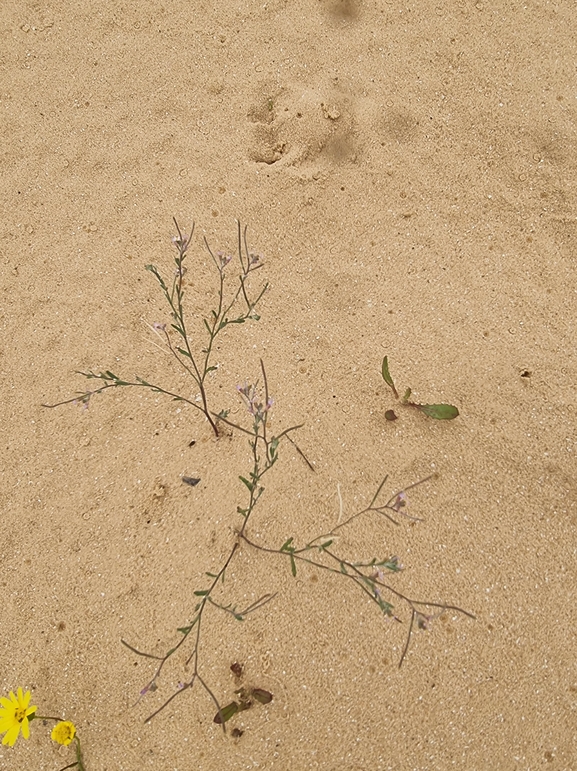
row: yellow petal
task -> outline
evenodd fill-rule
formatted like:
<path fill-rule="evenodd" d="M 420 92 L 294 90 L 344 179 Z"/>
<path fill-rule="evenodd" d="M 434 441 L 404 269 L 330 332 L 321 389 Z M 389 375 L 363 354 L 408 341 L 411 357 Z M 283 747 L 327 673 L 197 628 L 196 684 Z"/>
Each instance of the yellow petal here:
<path fill-rule="evenodd" d="M 2 744 L 8 744 L 11 748 L 15 743 L 18 737 L 19 732 L 20 728 L 20 723 L 17 723 L 11 727 L 6 733 L 2 741 Z"/>
<path fill-rule="evenodd" d="M 23 738 L 28 739 L 30 734 L 29 727 L 29 722 L 27 718 L 25 717 L 21 723 L 22 731 Z"/>

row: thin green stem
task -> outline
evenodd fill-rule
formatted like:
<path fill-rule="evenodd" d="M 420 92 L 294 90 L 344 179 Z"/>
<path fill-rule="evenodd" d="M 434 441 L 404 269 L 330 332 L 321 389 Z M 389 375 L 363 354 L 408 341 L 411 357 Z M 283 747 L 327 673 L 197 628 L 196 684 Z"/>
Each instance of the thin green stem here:
<path fill-rule="evenodd" d="M 204 412 L 203 408 L 197 403 L 180 395 L 167 390 L 162 387 L 143 380 L 136 381 L 138 382 L 129 381 L 109 382 L 97 389 L 78 393 L 76 397 L 54 404 L 42 404 L 41 406 L 49 408 L 53 408 L 67 404 L 82 402 L 86 404 L 91 397 L 99 394 L 111 388 L 128 387 L 135 387 L 146 388 L 156 393 L 160 393 L 168 396 L 175 400 L 184 402 L 190 405 L 199 411 Z M 105 380 L 110 379 L 101 374 L 97 375 L 91 373 L 80 372 L 84 377 Z"/>
<path fill-rule="evenodd" d="M 153 677 L 141 692 L 141 696 L 150 690 L 155 690 L 156 682 L 169 658 L 179 650 L 194 629 L 195 634 L 191 652 L 186 662 L 186 666 L 192 665 L 192 676 L 156 710 L 146 718 L 145 722 L 149 722 L 185 690 L 192 688 L 197 680 L 215 704 L 219 714 L 223 719 L 222 710 L 217 698 L 201 674 L 199 660 L 200 656 L 204 614 L 207 607 L 212 606 L 231 613 L 235 618 L 241 619 L 247 614 L 260 608 L 274 597 L 274 594 L 266 594 L 247 607 L 244 611 L 237 611 L 216 601 L 212 596 L 220 581 L 224 580 L 225 572 L 236 554 L 251 515 L 264 489 L 261 484 L 264 476 L 273 466 L 277 460 L 276 449 L 278 437 L 269 440 L 267 432 L 268 410 L 270 404 L 264 363 L 260 362 L 265 385 L 265 404 L 257 404 L 255 392 L 250 391 L 252 401 L 248 404 L 253 418 L 253 432 L 243 430 L 251 436 L 252 469 L 248 479 L 241 478 L 248 490 L 249 496 L 246 508 L 242 510 L 244 520 L 229 554 L 217 574 L 208 574 L 213 579 L 207 589 L 195 592 L 199 599 L 192 622 L 179 630 L 183 636 L 163 657 L 141 651 L 122 640 L 123 644 L 135 654 L 154 659 L 159 662 Z M 222 719 L 221 725 L 226 732 L 226 720 Z M 286 436 L 291 429 L 287 429 L 279 436 Z M 262 444 L 263 452 L 259 449 Z"/>
<path fill-rule="evenodd" d="M 218 436 L 218 428 L 210 414 L 204 382 L 207 373 L 208 359 L 209 353 L 205 357 L 205 364 L 202 376 L 191 348 L 189 336 L 187 332 L 183 304 L 183 298 L 184 294 L 183 285 L 184 273 L 183 264 L 194 228 L 194 224 L 189 239 L 183 239 L 175 219 L 174 221 L 179 234 L 177 268 L 177 274 L 173 283 L 176 288 L 177 310 L 171 300 L 171 306 L 180 326 L 179 332 L 184 342 L 188 356 L 196 373 L 194 377 L 200 390 L 202 402 L 202 410 L 207 418 L 216 436 Z M 219 296 L 222 303 L 223 284 L 222 286 L 222 271 Z"/>

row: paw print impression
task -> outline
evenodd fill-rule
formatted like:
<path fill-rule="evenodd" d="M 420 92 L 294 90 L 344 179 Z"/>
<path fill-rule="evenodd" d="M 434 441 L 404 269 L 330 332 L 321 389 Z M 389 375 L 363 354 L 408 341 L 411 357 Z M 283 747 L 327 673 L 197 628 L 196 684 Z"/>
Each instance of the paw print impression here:
<path fill-rule="evenodd" d="M 321 156 L 329 162 L 355 161 L 356 156 L 354 122 L 351 109 L 347 99 L 339 94 L 331 93 L 324 94 L 320 90 L 296 87 L 276 90 L 261 88 L 259 93 L 264 94 L 248 111 L 248 119 L 253 125 L 252 140 L 248 155 L 252 161 L 269 165 L 296 166 L 318 161 Z"/>

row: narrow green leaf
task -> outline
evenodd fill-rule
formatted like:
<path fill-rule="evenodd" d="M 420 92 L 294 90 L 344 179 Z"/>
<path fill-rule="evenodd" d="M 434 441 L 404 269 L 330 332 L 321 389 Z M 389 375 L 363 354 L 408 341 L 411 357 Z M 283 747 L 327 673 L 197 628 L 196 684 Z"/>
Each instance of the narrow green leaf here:
<path fill-rule="evenodd" d="M 190 359 L 192 358 L 189 352 L 179 347 L 176 347 L 176 350 L 184 356 Z"/>
<path fill-rule="evenodd" d="M 237 702 L 233 702 L 223 708 L 221 708 L 214 718 L 213 722 L 218 724 L 222 724 L 228 722 L 239 710 L 239 706 Z"/>
<path fill-rule="evenodd" d="M 333 542 L 333 539 L 332 539 L 328 541 L 322 544 L 321 544 L 319 548 L 324 549 L 328 548 Z"/>
<path fill-rule="evenodd" d="M 280 551 L 282 552 L 287 551 L 289 546 L 290 546 L 293 541 L 293 537 L 290 537 L 281 547 Z"/>
<path fill-rule="evenodd" d="M 145 270 L 149 271 L 154 274 L 164 292 L 167 293 L 167 289 L 166 285 L 159 272 L 156 266 L 150 264 L 144 266 Z"/>
<path fill-rule="evenodd" d="M 419 410 L 431 418 L 438 420 L 451 420 L 455 418 L 459 415 L 459 411 L 455 406 L 447 404 L 426 404 L 424 405 L 417 405 Z"/>
<path fill-rule="evenodd" d="M 241 476 L 239 476 L 239 478 L 245 485 L 251 493 L 253 492 L 254 488 L 254 483 L 253 483 L 249 481 L 245 478 Z"/>
<path fill-rule="evenodd" d="M 296 578 L 297 572 L 296 563 L 293 555 L 291 551 L 290 555 L 291 565 L 291 572 L 294 578 L 295 576 Z"/>
<path fill-rule="evenodd" d="M 402 402 L 405 403 L 407 402 L 410 397 L 412 392 L 411 388 L 407 388 L 402 398 Z"/>
<path fill-rule="evenodd" d="M 209 594 L 209 590 L 196 590 L 198 591 L 193 591 L 194 595 L 201 597 L 205 596 Z"/>
<path fill-rule="evenodd" d="M 393 606 L 389 603 L 384 600 L 378 595 L 376 595 L 377 602 L 382 612 L 387 616 L 392 616 Z"/>
<path fill-rule="evenodd" d="M 398 397 L 398 393 L 394 384 L 394 382 L 390 374 L 388 363 L 388 357 L 385 356 L 382 363 L 382 376 L 384 380 L 387 384 L 392 389 L 394 394 L 397 399 Z"/>
<path fill-rule="evenodd" d="M 217 575 L 209 572 L 204 573 L 209 577 L 213 578 L 217 578 Z"/>

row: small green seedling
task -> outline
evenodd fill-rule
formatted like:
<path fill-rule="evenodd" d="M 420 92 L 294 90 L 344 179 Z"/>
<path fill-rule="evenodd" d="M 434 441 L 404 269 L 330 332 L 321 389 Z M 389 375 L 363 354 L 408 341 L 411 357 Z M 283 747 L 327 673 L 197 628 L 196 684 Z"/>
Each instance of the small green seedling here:
<path fill-rule="evenodd" d="M 227 722 L 237 713 L 251 708 L 256 702 L 264 706 L 273 700 L 273 694 L 263 689 L 244 685 L 233 692 L 237 695 L 237 699 L 219 710 L 216 714 L 213 720 L 214 723 L 221 725 Z M 230 667 L 238 683 L 242 680 L 243 672 L 243 665 L 235 661 Z"/>
<path fill-rule="evenodd" d="M 264 689 L 243 687 L 235 691 L 238 697 L 238 701 L 234 701 L 223 708 L 215 715 L 213 722 L 220 725 L 229 721 L 233 716 L 239 712 L 247 710 L 253 706 L 255 701 L 261 704 L 266 704 L 272 701 L 273 695 Z"/>
<path fill-rule="evenodd" d="M 390 373 L 388 363 L 388 358 L 385 356 L 382 363 L 382 376 L 387 385 L 391 388 L 395 396 L 404 405 L 415 408 L 429 417 L 438 420 L 451 420 L 457 417 L 459 414 L 457 407 L 449 404 L 421 404 L 410 401 L 412 390 L 408 387 L 403 396 L 400 397 Z M 393 410 L 387 410 L 385 414 L 385 418 L 390 421 L 395 421 L 397 417 Z"/>

